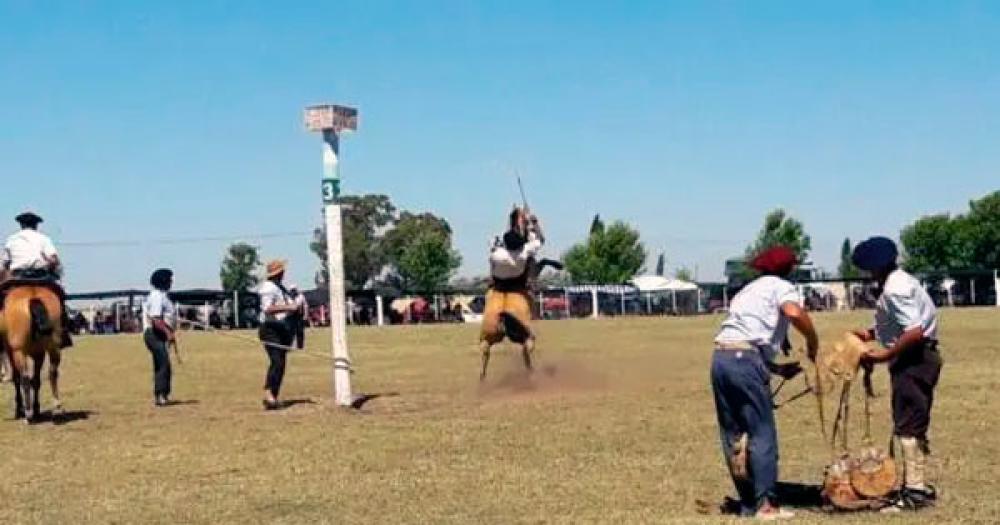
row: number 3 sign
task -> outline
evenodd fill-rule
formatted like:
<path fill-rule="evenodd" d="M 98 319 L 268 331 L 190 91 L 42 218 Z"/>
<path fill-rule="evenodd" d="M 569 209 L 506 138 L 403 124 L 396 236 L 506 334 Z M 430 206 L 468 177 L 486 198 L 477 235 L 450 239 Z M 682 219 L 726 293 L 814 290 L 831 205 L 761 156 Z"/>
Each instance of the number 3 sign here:
<path fill-rule="evenodd" d="M 323 179 L 322 184 L 322 195 L 324 204 L 335 204 L 340 194 L 340 179 Z"/>

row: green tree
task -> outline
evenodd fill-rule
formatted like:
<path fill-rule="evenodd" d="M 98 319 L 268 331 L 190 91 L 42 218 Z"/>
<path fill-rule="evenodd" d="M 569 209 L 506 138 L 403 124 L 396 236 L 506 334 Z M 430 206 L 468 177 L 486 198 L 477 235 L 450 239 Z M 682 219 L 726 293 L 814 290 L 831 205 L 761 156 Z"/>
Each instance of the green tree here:
<path fill-rule="evenodd" d="M 420 235 L 426 232 L 433 232 L 442 236 L 450 246 L 452 231 L 447 221 L 428 212 L 417 214 L 405 211 L 400 214 L 394 226 L 386 232 L 380 242 L 379 251 L 385 262 L 398 269 L 408 246 Z"/>
<path fill-rule="evenodd" d="M 384 256 L 380 249 L 379 241 L 384 230 L 394 222 L 396 209 L 388 196 L 380 194 L 367 194 L 355 196 L 351 195 L 340 198 L 342 214 L 342 230 L 345 283 L 348 287 L 361 288 L 370 280 L 376 278 L 386 263 Z M 320 268 L 316 275 L 316 285 L 325 286 L 328 280 L 326 233 L 325 226 L 314 230 L 310 249 L 320 260 Z"/>
<path fill-rule="evenodd" d="M 564 255 L 563 259 L 566 269 L 575 283 L 601 284 L 614 284 L 623 283 L 642 271 L 647 254 L 638 232 L 623 222 L 617 221 L 607 227 L 591 228 L 591 232 L 586 241 L 572 246 Z"/>
<path fill-rule="evenodd" d="M 748 261 L 757 254 L 769 248 L 780 245 L 786 246 L 794 250 L 800 262 L 807 262 L 811 246 L 811 239 L 805 232 L 803 224 L 799 221 L 787 215 L 783 209 L 777 209 L 768 213 L 765 217 L 763 226 L 754 242 L 746 249 L 746 257 Z"/>
<path fill-rule="evenodd" d="M 421 230 L 403 246 L 397 265 L 397 270 L 405 287 L 423 294 L 427 294 L 444 288 L 461 263 L 461 256 L 452 248 L 450 238 L 439 231 L 429 230 Z"/>
<path fill-rule="evenodd" d="M 947 214 L 939 214 L 920 218 L 902 230 L 900 237 L 906 256 L 903 264 L 908 271 L 915 272 L 948 271 L 968 268 L 974 266 L 973 257 L 975 248 L 971 233 L 972 223 L 962 216 L 953 218 Z"/>
<path fill-rule="evenodd" d="M 995 191 L 979 199 L 970 202 L 970 210 L 966 218 L 965 233 L 972 240 L 972 260 L 970 266 L 989 269 L 995 269 L 1000 268 L 1000 191 Z"/>
<path fill-rule="evenodd" d="M 840 258 L 840 263 L 838 269 L 839 276 L 843 279 L 847 279 L 858 278 L 860 275 L 860 270 L 852 263 L 852 245 L 849 238 L 845 238 L 842 244 Z"/>
<path fill-rule="evenodd" d="M 657 276 L 665 276 L 665 253 L 660 253 L 657 260 L 656 267 L 656 272 L 655 272 Z"/>
<path fill-rule="evenodd" d="M 684 281 L 693 282 L 694 279 L 692 271 L 686 267 L 680 267 L 675 273 L 675 278 L 679 280 Z"/>
<path fill-rule="evenodd" d="M 595 214 L 595 215 L 592 221 L 590 229 L 590 233 L 592 234 L 603 232 L 605 226 L 599 215 L 600 214 Z"/>
<path fill-rule="evenodd" d="M 245 243 L 235 243 L 228 248 L 221 264 L 220 277 L 222 287 L 225 292 L 244 291 L 256 287 L 260 280 L 258 274 L 261 263 L 258 247 Z"/>

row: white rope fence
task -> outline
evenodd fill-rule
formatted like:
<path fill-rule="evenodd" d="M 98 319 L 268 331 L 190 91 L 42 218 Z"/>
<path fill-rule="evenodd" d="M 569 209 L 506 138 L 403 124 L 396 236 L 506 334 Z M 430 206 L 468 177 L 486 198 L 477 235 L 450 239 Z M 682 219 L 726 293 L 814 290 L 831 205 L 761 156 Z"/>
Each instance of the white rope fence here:
<path fill-rule="evenodd" d="M 214 333 L 226 337 L 252 343 L 258 346 L 265 344 L 291 352 L 300 353 L 329 361 L 335 361 L 334 357 L 325 353 L 313 350 L 283 345 L 276 343 L 265 343 L 258 338 L 252 337 L 229 331 L 217 329 L 207 324 L 195 321 L 184 319 L 178 319 L 178 324 L 186 324 L 203 329 L 204 331 Z"/>

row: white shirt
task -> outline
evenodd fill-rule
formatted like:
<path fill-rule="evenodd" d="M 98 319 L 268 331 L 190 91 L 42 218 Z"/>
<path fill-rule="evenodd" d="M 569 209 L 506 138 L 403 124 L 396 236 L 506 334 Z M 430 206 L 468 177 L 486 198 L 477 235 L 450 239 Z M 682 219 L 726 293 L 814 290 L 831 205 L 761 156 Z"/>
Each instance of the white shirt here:
<path fill-rule="evenodd" d="M 4 249 L 0 255 L 0 263 L 12 270 L 46 269 L 50 266 L 45 257 L 53 257 L 58 255 L 54 245 L 49 237 L 33 229 L 24 229 L 10 236 L 7 240 Z"/>
<path fill-rule="evenodd" d="M 308 304 L 305 297 L 303 293 L 299 292 L 297 296 L 293 300 L 295 305 L 299 306 L 303 312 L 306 312 L 308 308 Z"/>
<path fill-rule="evenodd" d="M 530 231 L 527 241 L 520 250 L 513 252 L 506 249 L 501 243 L 492 249 L 489 258 L 492 276 L 499 279 L 513 279 L 522 276 L 525 272 L 529 258 L 534 257 L 541 249 L 543 243 L 536 233 Z"/>
<path fill-rule="evenodd" d="M 930 297 L 917 279 L 902 270 L 897 269 L 888 276 L 876 305 L 874 330 L 879 342 L 886 347 L 893 345 L 902 333 L 910 329 L 920 327 L 925 338 L 937 339 L 937 325 L 936 308 Z"/>
<path fill-rule="evenodd" d="M 291 298 L 284 293 L 274 282 L 267 280 L 258 288 L 258 293 L 260 297 L 261 321 L 276 320 L 280 321 L 285 319 L 289 312 L 283 312 L 272 314 L 265 314 L 266 310 L 272 306 L 278 305 L 280 306 L 292 304 Z"/>
<path fill-rule="evenodd" d="M 772 359 L 787 336 L 789 321 L 781 311 L 781 306 L 787 303 L 801 304 L 801 297 L 793 284 L 776 276 L 761 276 L 745 286 L 731 301 L 728 314 L 716 337 L 714 342 L 737 343 L 746 342 L 766 349 L 765 358 Z"/>
<path fill-rule="evenodd" d="M 173 303 L 169 298 L 167 293 L 161 290 L 153 289 L 148 295 L 143 305 L 143 330 L 153 328 L 153 318 L 161 318 L 166 324 L 172 328 L 176 326 L 176 312 Z"/>

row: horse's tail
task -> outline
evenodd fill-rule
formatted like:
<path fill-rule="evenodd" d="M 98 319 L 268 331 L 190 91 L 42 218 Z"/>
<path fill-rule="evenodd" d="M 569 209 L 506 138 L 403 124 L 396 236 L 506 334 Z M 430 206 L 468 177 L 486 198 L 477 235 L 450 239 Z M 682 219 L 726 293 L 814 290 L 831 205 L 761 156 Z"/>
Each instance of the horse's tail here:
<path fill-rule="evenodd" d="M 523 344 L 530 336 L 530 329 L 513 315 L 507 312 L 500 313 L 501 325 L 506 336 L 514 343 Z"/>
<path fill-rule="evenodd" d="M 29 303 L 29 307 L 31 319 L 31 334 L 33 339 L 38 339 L 45 336 L 50 336 L 54 331 L 54 327 L 44 304 L 40 298 L 32 298 Z"/>

